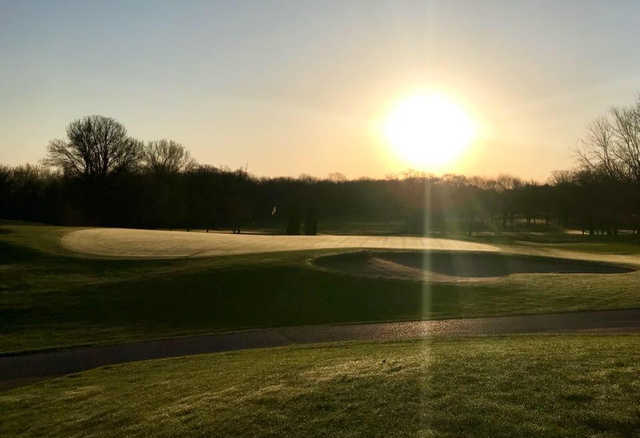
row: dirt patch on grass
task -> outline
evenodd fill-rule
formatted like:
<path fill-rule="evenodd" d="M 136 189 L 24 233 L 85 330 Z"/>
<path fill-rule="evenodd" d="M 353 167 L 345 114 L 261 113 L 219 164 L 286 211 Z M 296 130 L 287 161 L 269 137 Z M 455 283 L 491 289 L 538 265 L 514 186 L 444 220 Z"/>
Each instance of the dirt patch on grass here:
<path fill-rule="evenodd" d="M 521 273 L 555 273 L 559 274 L 580 273 L 617 274 L 635 271 L 631 267 L 599 262 L 558 258 L 487 252 L 436 251 L 384 252 L 361 251 L 359 252 L 320 257 L 313 262 L 320 267 L 352 274 L 391 278 L 418 279 L 433 281 L 479 281 Z"/>

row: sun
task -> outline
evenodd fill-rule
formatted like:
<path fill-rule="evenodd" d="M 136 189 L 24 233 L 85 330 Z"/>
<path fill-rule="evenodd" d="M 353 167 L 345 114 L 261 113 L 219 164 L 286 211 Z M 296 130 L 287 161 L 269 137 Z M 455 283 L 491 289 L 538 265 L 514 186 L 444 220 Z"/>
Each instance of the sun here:
<path fill-rule="evenodd" d="M 474 123 L 461 107 L 445 96 L 440 94 L 417 94 L 400 101 L 390 112 L 384 124 L 384 135 L 400 157 L 415 166 L 431 170 L 439 170 L 453 163 L 467 148 L 475 136 L 476 128 Z"/>

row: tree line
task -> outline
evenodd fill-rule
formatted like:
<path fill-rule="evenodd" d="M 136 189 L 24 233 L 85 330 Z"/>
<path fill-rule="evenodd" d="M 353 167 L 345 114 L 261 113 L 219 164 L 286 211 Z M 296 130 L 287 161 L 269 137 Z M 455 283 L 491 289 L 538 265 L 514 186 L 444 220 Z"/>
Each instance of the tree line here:
<path fill-rule="evenodd" d="M 231 170 L 197 163 L 183 145 L 168 139 L 146 142 L 130 137 L 123 125 L 110 117 L 90 116 L 71 122 L 66 128 L 66 139 L 55 139 L 48 144 L 46 158 L 38 165 L 0 166 L 0 218 L 43 222 L 60 225 L 198 229 L 232 229 L 235 233 L 247 228 L 256 228 L 291 234 L 317 234 L 327 223 L 374 222 L 394 225 L 393 231 L 414 234 L 495 231 L 574 228 L 591 235 L 600 234 L 616 235 L 621 229 L 640 231 L 640 99 L 635 106 L 614 109 L 590 125 L 575 169 L 555 172 L 547 183 L 540 183 L 509 176 L 487 178 L 447 175 L 439 177 L 412 172 L 389 178 L 348 180 L 336 172 L 325 179 L 303 176 L 299 178 L 259 178 L 241 170 Z"/>

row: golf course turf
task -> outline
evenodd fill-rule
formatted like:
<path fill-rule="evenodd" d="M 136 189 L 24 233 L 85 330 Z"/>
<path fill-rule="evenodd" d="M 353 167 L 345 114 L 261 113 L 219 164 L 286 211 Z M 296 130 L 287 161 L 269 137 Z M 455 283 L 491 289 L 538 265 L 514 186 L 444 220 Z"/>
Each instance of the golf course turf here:
<path fill-rule="evenodd" d="M 0 389 L 0 436 L 167 437 L 171 436 L 446 437 L 561 437 L 566 436 L 635 437 L 640 429 L 640 333 L 623 334 L 506 335 L 486 337 L 429 337 L 419 340 L 384 342 L 347 342 L 238 351 L 124 363 Z M 538 242 L 534 240 L 479 239 L 485 250 L 438 252 L 440 275 L 479 273 L 445 271 L 465 260 L 472 267 L 480 256 L 494 270 L 482 279 L 432 281 L 410 276 L 358 275 L 333 262 L 350 258 L 359 264 L 372 254 L 409 269 L 423 268 L 423 255 L 403 248 L 363 250 L 363 246 L 276 252 L 209 257 L 156 257 L 131 259 L 78 253 L 62 242 L 77 229 L 11 223 L 0 225 L 0 352 L 15 352 L 68 346 L 109 344 L 264 327 L 518 315 L 595 310 L 640 308 L 638 245 L 634 242 L 590 242 Z M 549 257 L 561 258 L 562 270 L 522 269 L 522 260 L 549 263 Z M 208 234 L 181 232 L 188 240 Z"/>
<path fill-rule="evenodd" d="M 376 437 L 563 437 L 567 436 L 634 437 L 640 428 L 640 335 L 602 336 L 519 336 L 448 339 L 385 343 L 353 343 L 243 351 L 114 365 L 0 393 L 0 435 L 21 437 L 54 436 L 118 437 L 123 436 L 165 437 L 180 436 L 278 437 L 282 436 L 333 437 L 367 436 Z"/>
<path fill-rule="evenodd" d="M 450 239 L 408 236 L 383 236 L 325 235 L 312 236 L 300 235 L 279 235 L 208 233 L 154 230 L 143 230 L 108 228 L 93 228 L 70 232 L 62 238 L 61 245 L 74 252 L 90 255 L 113 257 L 163 258 L 180 257 L 209 257 L 213 256 L 331 249 L 370 248 L 430 250 L 436 249 L 447 250 L 497 251 L 496 247 L 486 244 Z"/>
<path fill-rule="evenodd" d="M 554 273 L 558 274 L 579 273 L 593 273 L 606 274 L 634 272 L 633 268 L 598 262 L 526 255 L 468 251 L 435 251 L 423 252 L 410 251 L 394 252 L 366 251 L 320 257 L 314 261 L 317 265 L 358 275 L 370 275 L 394 277 L 405 276 L 409 278 L 429 280 L 433 281 L 469 278 L 476 279 L 498 277 L 521 273 Z"/>
<path fill-rule="evenodd" d="M 21 351 L 74 345 L 112 343 L 251 328 L 319 324 L 455 318 L 593 310 L 640 308 L 639 271 L 613 274 L 515 274 L 481 282 L 457 283 L 426 283 L 422 281 L 362 277 L 316 268 L 311 262 L 314 258 L 350 250 L 322 250 L 158 260 L 101 259 L 71 252 L 62 245 L 60 238 L 74 230 L 61 227 L 15 224 L 5 224 L 0 239 L 0 310 L 3 316 L 1 323 L 0 352 Z M 609 254 L 587 252 L 583 244 L 579 256 L 608 260 Z M 512 246 L 507 250 L 528 251 L 529 246 Z M 181 232 L 186 236 L 207 234 Z M 536 245 L 534 254 L 539 254 L 542 248 Z"/>

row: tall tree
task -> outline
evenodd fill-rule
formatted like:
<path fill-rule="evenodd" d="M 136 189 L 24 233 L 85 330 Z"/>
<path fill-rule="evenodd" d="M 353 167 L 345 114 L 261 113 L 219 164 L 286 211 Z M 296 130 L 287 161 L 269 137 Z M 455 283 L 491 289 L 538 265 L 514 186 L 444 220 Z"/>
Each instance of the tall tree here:
<path fill-rule="evenodd" d="M 188 170 L 195 167 L 195 162 L 183 145 L 172 140 L 163 139 L 161 140 L 148 142 L 144 149 L 144 163 L 145 167 L 154 173 L 177 173 L 181 171 Z"/>
<path fill-rule="evenodd" d="M 611 177 L 617 180 L 629 180 L 640 185 L 640 97 L 634 106 L 618 108 L 614 107 L 607 116 L 596 119 L 589 127 L 587 138 L 583 140 L 584 147 L 579 153 L 579 157 L 584 168 L 593 170 L 600 169 L 604 171 Z"/>
<path fill-rule="evenodd" d="M 118 172 L 132 170 L 138 166 L 143 151 L 141 142 L 128 136 L 124 126 L 112 118 L 96 115 L 92 115 L 71 122 L 66 128 L 67 140 L 57 139 L 51 141 L 48 146 L 48 155 L 44 162 L 48 165 L 61 168 L 68 176 L 99 177 Z"/>

